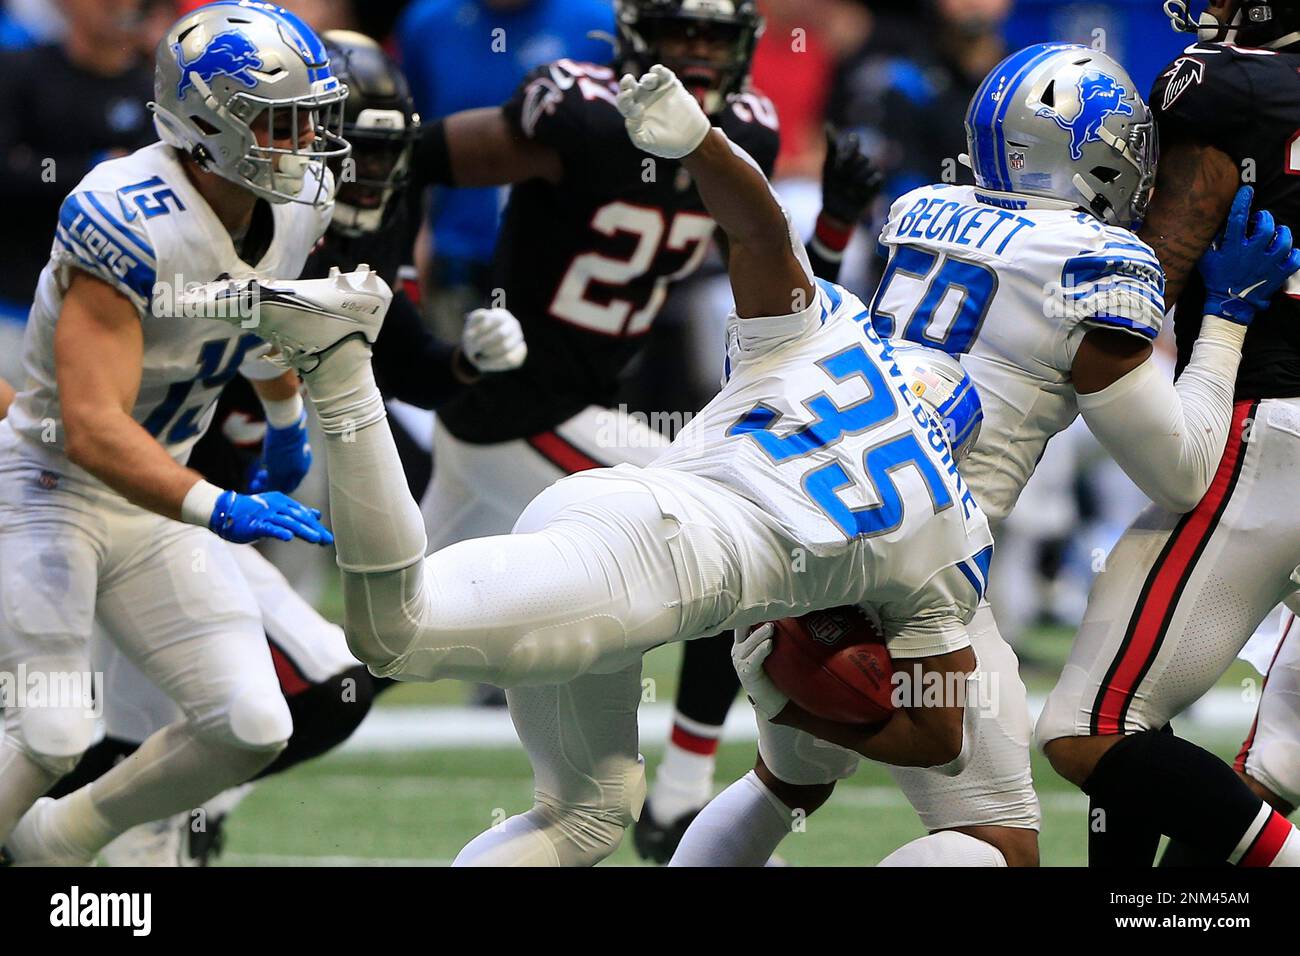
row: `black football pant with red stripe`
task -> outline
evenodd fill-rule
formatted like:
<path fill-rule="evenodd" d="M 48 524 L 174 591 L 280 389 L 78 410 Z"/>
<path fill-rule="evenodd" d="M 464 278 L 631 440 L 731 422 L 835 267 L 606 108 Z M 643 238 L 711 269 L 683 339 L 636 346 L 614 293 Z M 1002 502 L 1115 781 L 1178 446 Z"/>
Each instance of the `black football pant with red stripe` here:
<path fill-rule="evenodd" d="M 1130 845 L 1155 847 L 1150 835 L 1162 832 L 1232 862 L 1260 862 L 1290 824 L 1270 820 L 1256 797 L 1224 762 L 1164 731 L 1172 719 L 1212 687 L 1267 615 L 1298 586 L 1293 579 L 1300 562 L 1300 509 L 1296 505 L 1296 483 L 1300 473 L 1300 399 L 1239 402 L 1220 466 L 1202 502 L 1188 515 L 1174 515 L 1152 507 L 1143 512 L 1115 546 L 1096 580 L 1067 664 L 1039 719 L 1036 733 L 1040 746 L 1062 737 L 1128 735 L 1099 760 L 1084 787 L 1109 823 L 1100 833 L 1126 833 Z M 1249 834 L 1266 841 L 1262 847 L 1242 843 Z"/>

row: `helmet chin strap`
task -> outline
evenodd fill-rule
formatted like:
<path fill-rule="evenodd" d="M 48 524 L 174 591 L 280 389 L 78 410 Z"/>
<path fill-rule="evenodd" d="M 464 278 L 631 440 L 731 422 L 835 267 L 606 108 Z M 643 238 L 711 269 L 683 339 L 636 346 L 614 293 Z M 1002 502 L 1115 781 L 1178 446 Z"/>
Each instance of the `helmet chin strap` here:
<path fill-rule="evenodd" d="M 1203 42 L 1222 42 L 1231 44 L 1236 42 L 1237 30 L 1241 21 L 1241 11 L 1237 10 L 1234 14 L 1230 23 L 1226 26 L 1212 14 L 1207 11 L 1200 14 L 1198 21 L 1198 39 Z"/>

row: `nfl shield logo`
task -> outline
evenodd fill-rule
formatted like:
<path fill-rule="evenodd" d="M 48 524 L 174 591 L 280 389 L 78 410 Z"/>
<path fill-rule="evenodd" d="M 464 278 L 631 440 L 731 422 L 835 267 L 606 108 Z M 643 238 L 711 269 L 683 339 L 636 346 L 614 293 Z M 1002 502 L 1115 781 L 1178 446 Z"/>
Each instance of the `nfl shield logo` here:
<path fill-rule="evenodd" d="M 1012 170 L 1022 170 L 1026 164 L 1026 158 L 1023 152 L 1016 151 L 1009 154 L 1009 163 Z"/>

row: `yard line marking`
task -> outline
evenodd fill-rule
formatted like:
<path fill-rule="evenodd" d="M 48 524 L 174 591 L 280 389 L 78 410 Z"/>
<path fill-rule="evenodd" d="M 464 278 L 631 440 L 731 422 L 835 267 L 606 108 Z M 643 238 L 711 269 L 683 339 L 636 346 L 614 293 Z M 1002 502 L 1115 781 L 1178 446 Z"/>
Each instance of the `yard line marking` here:
<path fill-rule="evenodd" d="M 376 753 L 452 749 L 478 749 L 519 746 L 516 732 L 506 709 L 448 706 L 411 707 L 405 706 L 374 707 L 355 733 L 336 753 Z M 1177 720 L 1181 734 L 1199 738 L 1232 738 L 1234 747 L 1245 733 L 1254 715 L 1254 704 L 1245 700 L 1239 688 L 1219 687 L 1212 690 Z M 672 706 L 659 703 L 642 705 L 638 716 L 642 747 L 657 748 L 668 738 L 672 723 Z M 739 702 L 729 713 L 723 736 L 728 741 L 755 741 L 757 726 L 752 708 Z M 1045 694 L 1030 694 L 1029 701 L 1030 720 L 1035 720 L 1045 701 Z"/>

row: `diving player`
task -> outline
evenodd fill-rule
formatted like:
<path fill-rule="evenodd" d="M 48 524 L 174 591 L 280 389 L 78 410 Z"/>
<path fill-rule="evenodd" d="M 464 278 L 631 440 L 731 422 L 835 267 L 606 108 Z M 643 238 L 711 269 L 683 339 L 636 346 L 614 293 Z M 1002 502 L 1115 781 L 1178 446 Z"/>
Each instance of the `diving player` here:
<path fill-rule="evenodd" d="M 1259 213 L 1248 236 L 1250 191 L 1239 194 L 1221 247 L 1206 256 L 1201 269 L 1216 294 L 1201 305 L 1206 316 L 1188 366 L 1176 386 L 1158 374 L 1150 350 L 1163 318 L 1163 278 L 1154 253 L 1129 231 L 1142 220 L 1154 177 L 1155 153 L 1150 113 L 1124 69 L 1107 55 L 1079 46 L 1042 43 L 1019 51 L 994 68 L 971 101 L 965 122 L 976 187 L 935 185 L 916 190 L 896 200 L 881 237 L 891 254 L 871 307 L 876 331 L 959 355 L 981 396 L 986 420 L 962 471 L 981 506 L 996 523 L 1010 512 L 1050 438 L 1081 414 L 1099 440 L 1147 494 L 1174 507 L 1190 507 L 1204 492 L 1229 431 L 1233 379 L 1247 322 L 1300 264 L 1286 227 L 1276 231 L 1268 214 Z M 1024 776 L 1011 788 L 993 766 L 975 762 L 955 781 L 933 779 L 914 802 L 931 834 L 892 853 L 885 865 L 925 865 L 963 862 L 949 847 L 954 832 L 985 827 L 1021 831 L 1038 823 L 1021 796 L 1029 780 L 1029 720 L 1014 655 L 1001 639 L 987 600 L 970 626 L 972 642 L 1001 664 L 999 746 L 981 742 Z M 766 859 L 789 828 L 790 815 L 769 808 L 776 785 L 747 778 L 721 794 L 685 835 L 674 864 L 751 862 Z M 786 770 L 768 765 L 781 785 L 804 781 L 806 788 L 786 788 L 785 806 L 807 808 L 824 800 L 833 775 L 818 777 L 816 761 Z M 735 820 L 750 822 L 747 840 L 736 834 Z M 904 769 L 896 777 L 926 774 Z"/>
<path fill-rule="evenodd" d="M 24 358 L 27 376 L 0 431 L 0 670 L 89 674 L 88 643 L 96 616 L 122 651 L 175 700 L 185 714 L 92 784 L 56 801 L 36 799 L 73 766 L 90 742 L 94 719 L 87 701 L 8 707 L 0 758 L 0 839 L 16 863 L 86 864 L 113 838 L 132 826 L 194 806 L 253 775 L 281 750 L 292 729 L 252 594 L 217 535 L 237 543 L 272 537 L 326 544 L 333 539 L 314 513 L 279 492 L 248 496 L 211 485 L 183 463 L 206 426 L 221 387 L 239 372 L 257 379 L 272 424 L 295 422 L 301 409 L 296 378 L 255 358 L 263 343 L 248 331 L 184 311 L 182 287 L 228 275 L 295 277 L 327 224 L 334 185 L 325 164 L 349 149 L 337 132 L 346 90 L 331 73 L 321 42 L 297 16 L 269 4 L 245 0 L 209 4 L 177 20 L 157 47 L 154 112 L 161 142 L 92 169 L 63 204 L 50 262 L 42 273 L 29 323 Z M 304 441 L 278 460 L 283 480 L 296 483 L 311 461 Z"/>
<path fill-rule="evenodd" d="M 548 687 L 553 709 L 541 727 L 521 726 L 537 771 L 535 808 L 488 830 L 460 853 L 460 864 L 590 865 L 611 853 L 640 809 L 645 787 L 636 727 L 640 655 L 666 641 L 689 640 L 789 613 L 855 603 L 878 615 L 895 657 L 977 695 L 983 677 L 964 625 L 979 601 L 991 545 L 986 522 L 957 471 L 947 434 L 912 393 L 856 298 L 833 284 L 814 284 L 800 243 L 758 168 L 718 130 L 672 72 L 659 65 L 637 80 L 625 75 L 617 102 L 633 142 L 653 155 L 682 160 L 727 238 L 736 311 L 728 326 L 727 384 L 653 466 L 595 469 L 558 482 L 531 502 L 511 535 L 465 540 L 426 557 L 419 510 L 408 497 L 367 358 L 389 291 L 364 269 L 323 282 L 280 283 L 263 289 L 259 329 L 303 375 L 329 447 L 331 514 L 337 535 L 349 644 L 376 674 L 409 680 L 472 679 L 514 687 Z M 789 706 L 766 731 L 791 745 L 800 726 L 873 759 L 957 774 L 971 755 L 976 708 L 946 703 L 900 709 L 882 728 L 831 726 Z M 208 308 L 244 293 L 238 282 L 207 289 Z M 582 781 L 553 772 L 571 754 L 592 770 Z M 951 413 L 974 430 L 979 407 L 970 400 Z M 580 688 L 600 683 L 599 709 Z"/>
<path fill-rule="evenodd" d="M 1300 763 L 1295 760 L 1294 675 L 1290 668 L 1275 669 L 1264 687 L 1260 710 L 1283 718 L 1261 722 L 1242 780 L 1223 760 L 1170 733 L 1169 720 L 1212 686 L 1269 612 L 1296 589 L 1300 550 L 1300 515 L 1295 506 L 1295 475 L 1300 472 L 1300 282 L 1293 278 L 1284 291 L 1269 285 L 1244 336 L 1226 444 L 1204 466 L 1213 478 L 1204 494 L 1158 505 L 1141 514 L 1109 555 L 1106 572 L 1098 576 L 1066 668 L 1039 721 L 1036 735 L 1056 770 L 1090 796 L 1093 811 L 1110 822 L 1104 831 L 1090 832 L 1090 864 L 1149 866 L 1162 832 L 1194 853 L 1201 863 L 1297 865 L 1300 841 L 1280 811 L 1300 797 Z M 1243 180 L 1253 181 L 1261 201 L 1292 229 L 1300 224 L 1300 164 L 1295 125 L 1300 102 L 1300 4 L 1290 0 L 1222 0 L 1210 3 L 1194 24 L 1184 2 L 1165 4 L 1176 29 L 1199 36 L 1159 77 L 1151 94 L 1162 145 L 1160 179 L 1142 236 L 1156 252 L 1167 276 L 1167 300 L 1178 304 L 1175 323 L 1181 386 L 1197 363 L 1193 343 L 1204 339 L 1209 320 L 1197 320 L 1221 299 L 1221 290 L 1191 266 L 1214 243 L 1215 225 Z"/>
<path fill-rule="evenodd" d="M 615 100 L 619 72 L 641 73 L 659 61 L 675 70 L 715 122 L 770 175 L 779 147 L 778 118 L 770 101 L 748 83 L 751 60 L 763 24 L 754 0 L 617 0 L 614 63 L 594 64 L 562 60 L 532 70 L 504 107 L 466 111 L 426 124 L 411 169 L 417 191 L 426 182 L 458 186 L 514 184 L 505 210 L 493 267 L 495 295 L 489 305 L 507 309 L 522 322 L 529 355 L 520 369 L 481 380 L 440 408 L 434 429 L 434 476 L 422 504 L 431 549 L 472 537 L 508 533 L 531 499 L 564 475 L 623 462 L 646 466 L 665 448 L 667 438 L 617 407 L 620 377 L 641 349 L 672 285 L 699 270 L 716 230 L 687 171 L 675 160 L 645 156 L 629 142 Z M 674 825 L 705 802 L 712 793 L 714 754 L 735 685 L 729 662 L 731 635 L 722 635 L 685 655 L 674 730 L 637 843 L 650 855 L 666 857 L 664 841 L 675 839 Z M 517 722 L 531 728 L 559 718 L 547 693 L 522 689 L 512 696 Z M 576 764 L 571 771 L 580 780 L 590 769 Z"/>

